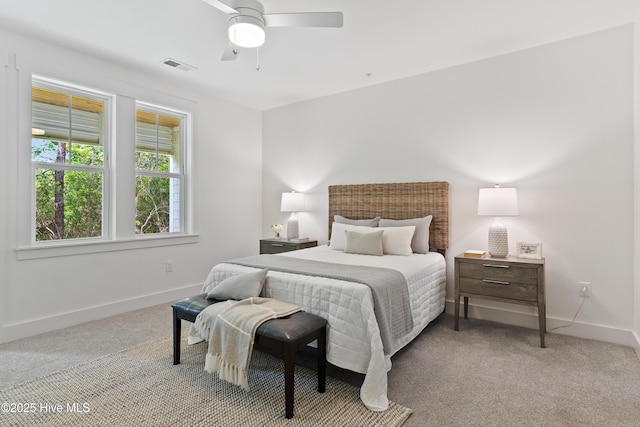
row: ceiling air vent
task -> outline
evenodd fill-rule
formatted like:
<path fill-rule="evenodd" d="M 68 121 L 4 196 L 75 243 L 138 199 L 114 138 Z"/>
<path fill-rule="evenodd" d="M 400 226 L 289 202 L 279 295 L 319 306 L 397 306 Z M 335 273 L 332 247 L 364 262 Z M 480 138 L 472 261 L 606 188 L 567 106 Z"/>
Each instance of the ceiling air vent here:
<path fill-rule="evenodd" d="M 197 69 L 196 67 L 187 64 L 171 58 L 168 58 L 162 61 L 162 62 L 167 65 L 181 70 L 184 71 L 191 71 Z"/>

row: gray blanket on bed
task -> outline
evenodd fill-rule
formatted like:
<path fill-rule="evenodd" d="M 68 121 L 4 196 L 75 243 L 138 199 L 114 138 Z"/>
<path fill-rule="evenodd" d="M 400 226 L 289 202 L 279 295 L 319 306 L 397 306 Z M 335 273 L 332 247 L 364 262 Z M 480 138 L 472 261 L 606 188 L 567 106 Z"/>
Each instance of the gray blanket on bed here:
<path fill-rule="evenodd" d="M 267 254 L 231 260 L 226 262 L 250 267 L 267 268 L 271 270 L 304 275 L 317 276 L 365 284 L 370 287 L 373 297 L 375 315 L 379 326 L 382 342 L 386 353 L 395 346 L 395 341 L 411 331 L 413 326 L 407 281 L 403 274 L 393 269 L 340 264 L 281 256 Z"/>

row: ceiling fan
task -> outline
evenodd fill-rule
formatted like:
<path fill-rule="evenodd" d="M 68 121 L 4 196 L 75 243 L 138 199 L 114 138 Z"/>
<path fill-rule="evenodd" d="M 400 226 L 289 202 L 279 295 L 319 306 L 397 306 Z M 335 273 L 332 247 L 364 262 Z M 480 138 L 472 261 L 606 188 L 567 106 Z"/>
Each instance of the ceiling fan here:
<path fill-rule="evenodd" d="M 229 15 L 229 43 L 222 56 L 222 60 L 235 60 L 239 52 L 238 47 L 252 48 L 261 46 L 265 40 L 265 27 L 343 27 L 343 14 L 339 12 L 313 12 L 265 14 L 263 5 L 256 0 L 202 0 L 214 7 Z"/>

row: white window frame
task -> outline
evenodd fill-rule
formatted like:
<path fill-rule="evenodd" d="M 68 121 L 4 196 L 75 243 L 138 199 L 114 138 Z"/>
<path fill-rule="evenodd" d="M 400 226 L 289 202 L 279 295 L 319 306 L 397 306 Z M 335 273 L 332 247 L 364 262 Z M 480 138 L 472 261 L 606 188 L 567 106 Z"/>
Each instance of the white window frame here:
<path fill-rule="evenodd" d="M 103 154 L 102 167 L 81 165 L 75 164 L 35 161 L 31 161 L 31 246 L 60 245 L 65 245 L 72 242 L 81 244 L 86 242 L 107 240 L 112 237 L 110 214 L 110 201 L 111 197 L 110 184 L 110 178 L 111 168 L 110 164 L 111 154 L 111 131 L 112 106 L 115 100 L 115 95 L 81 86 L 37 75 L 32 75 L 32 87 L 34 86 L 52 90 L 74 96 L 88 97 L 101 100 L 103 104 Z M 37 169 L 47 169 L 96 173 L 102 173 L 102 218 L 101 237 L 90 237 L 54 240 L 37 241 L 35 228 L 36 218 L 36 189 L 35 174 Z"/>
<path fill-rule="evenodd" d="M 179 172 L 161 172 L 140 170 L 136 168 L 135 173 L 136 178 L 139 175 L 143 176 L 174 179 L 178 179 L 180 184 L 178 189 L 179 205 L 177 210 L 178 220 L 178 231 L 173 231 L 170 229 L 168 233 L 160 233 L 136 234 L 136 238 L 144 238 L 156 236 L 163 236 L 169 234 L 180 234 L 184 233 L 186 225 L 185 219 L 186 189 L 186 175 L 187 161 L 186 163 L 188 130 L 190 119 L 190 115 L 186 112 L 168 108 L 157 104 L 141 101 L 136 101 L 136 110 L 140 109 L 162 115 L 166 115 L 180 118 L 180 141 L 178 167 Z M 170 207 L 174 203 L 173 194 L 170 192 Z M 174 218 L 175 212 L 171 207 L 170 220 Z"/>
<path fill-rule="evenodd" d="M 18 174 L 14 192 L 25 196 L 17 198 L 16 219 L 17 223 L 15 255 L 17 260 L 36 259 L 189 244 L 197 243 L 199 239 L 195 201 L 193 197 L 193 161 L 191 157 L 193 138 L 193 124 L 197 111 L 197 103 L 184 98 L 102 77 L 89 73 L 64 67 L 52 67 L 36 59 L 22 56 L 9 65 L 7 73 L 8 87 L 17 89 L 8 93 L 7 104 L 15 106 L 14 144 L 6 153 L 14 153 Z M 104 184 L 109 189 L 107 194 L 109 206 L 104 207 L 103 225 L 108 220 L 108 230 L 102 239 L 67 239 L 35 243 L 35 221 L 32 217 L 35 213 L 35 195 L 31 195 L 35 188 L 31 148 L 31 98 L 33 76 L 45 78 L 85 88 L 97 88 L 97 92 L 116 94 L 111 106 L 111 137 L 109 177 L 104 179 Z M 179 112 L 187 115 L 182 131 L 184 132 L 182 163 L 183 163 L 181 232 L 143 235 L 135 235 L 135 217 L 129 214 L 134 207 L 132 179 L 135 179 L 135 106 L 137 98 L 153 105 L 171 105 Z"/>

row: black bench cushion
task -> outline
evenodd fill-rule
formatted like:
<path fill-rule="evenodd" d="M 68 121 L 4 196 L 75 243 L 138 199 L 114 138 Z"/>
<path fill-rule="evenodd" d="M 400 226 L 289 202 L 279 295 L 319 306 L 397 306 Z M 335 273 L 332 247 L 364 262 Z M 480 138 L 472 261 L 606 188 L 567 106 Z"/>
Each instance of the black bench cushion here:
<path fill-rule="evenodd" d="M 282 318 L 272 319 L 263 323 L 257 328 L 256 333 L 258 335 L 274 339 L 281 342 L 294 342 L 308 335 L 317 331 L 327 324 L 326 319 L 310 313 L 301 311 Z"/>
<path fill-rule="evenodd" d="M 180 312 L 179 318 L 194 322 L 198 314 L 205 308 L 220 301 L 216 300 L 207 300 L 206 298 L 207 294 L 202 294 L 182 299 L 172 304 L 172 307 Z"/>
<path fill-rule="evenodd" d="M 305 336 L 318 330 L 327 324 L 326 319 L 313 314 L 301 311 L 282 318 L 272 319 L 261 324 L 256 331 L 256 334 L 277 340 L 281 342 L 294 342 Z M 179 318 L 194 322 L 198 314 L 208 306 L 221 301 L 213 299 L 213 300 L 206 299 L 207 294 L 201 294 L 180 300 L 172 304 L 172 307 L 179 312 Z"/>

